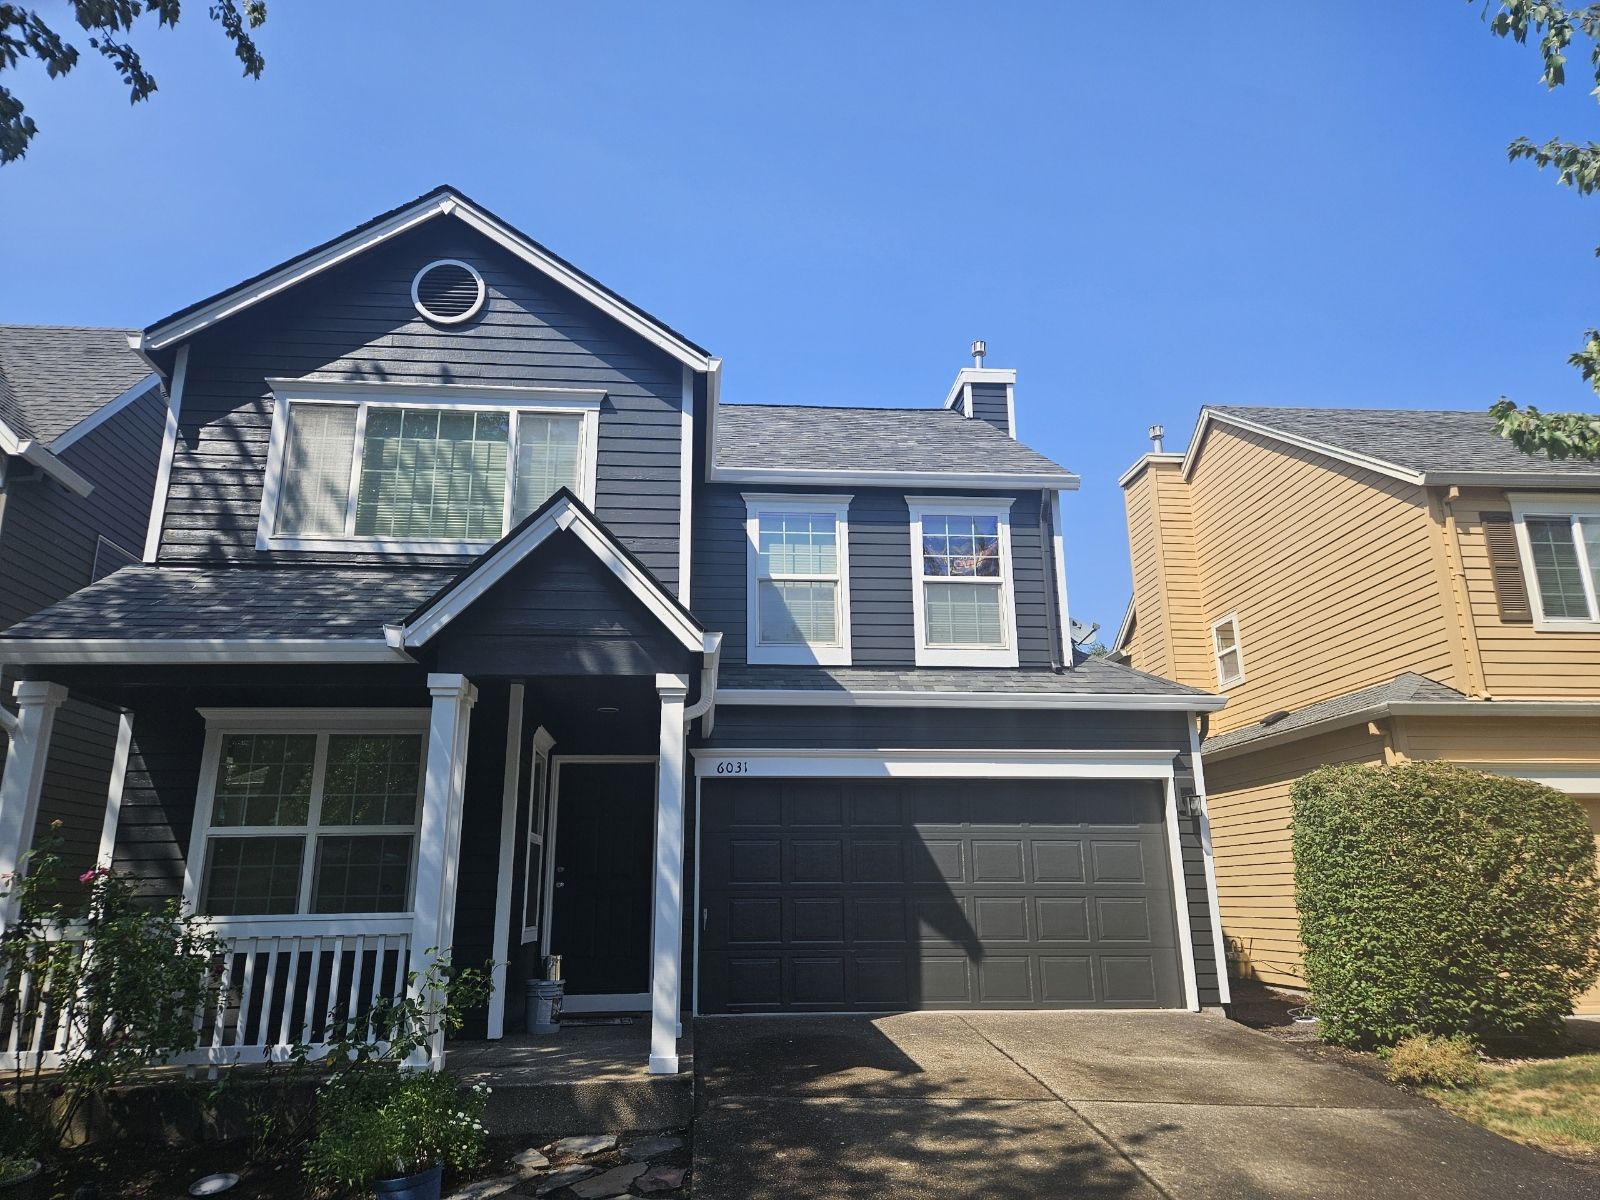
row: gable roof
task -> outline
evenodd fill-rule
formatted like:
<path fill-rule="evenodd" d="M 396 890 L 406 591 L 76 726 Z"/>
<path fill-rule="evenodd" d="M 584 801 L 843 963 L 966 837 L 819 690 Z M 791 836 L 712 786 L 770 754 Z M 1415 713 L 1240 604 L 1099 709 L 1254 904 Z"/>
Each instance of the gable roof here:
<path fill-rule="evenodd" d="M 1270 723 L 1262 721 L 1208 738 L 1204 744 L 1204 753 L 1209 757 L 1296 738 L 1391 715 L 1394 705 L 1410 703 L 1474 703 L 1469 697 L 1453 688 L 1415 672 L 1403 672 L 1390 681 L 1310 704 Z"/>
<path fill-rule="evenodd" d="M 984 486 L 1075 489 L 1078 476 L 988 424 L 949 409 L 722 404 L 716 410 L 713 480 L 806 483 L 810 473 L 838 483 Z"/>
<path fill-rule="evenodd" d="M 137 388 L 139 393 L 158 382 L 148 363 L 128 346 L 132 330 L 113 328 L 0 324 L 0 419 L 19 440 L 36 440 L 48 447 L 108 405 Z"/>
<path fill-rule="evenodd" d="M 374 217 L 325 242 L 214 295 L 190 305 L 149 326 L 140 336 L 142 348 L 153 352 L 164 349 L 424 222 L 445 217 L 460 220 L 681 362 L 699 371 L 710 371 L 716 361 L 709 352 L 449 185 L 441 185 L 413 200 Z"/>
<path fill-rule="evenodd" d="M 1550 459 L 1525 453 L 1499 435 L 1486 411 L 1334 408 L 1284 408 L 1260 406 L 1206 406 L 1183 461 L 1185 475 L 1193 469 L 1205 429 L 1212 420 L 1236 426 L 1418 485 L 1600 486 L 1600 463 Z"/>

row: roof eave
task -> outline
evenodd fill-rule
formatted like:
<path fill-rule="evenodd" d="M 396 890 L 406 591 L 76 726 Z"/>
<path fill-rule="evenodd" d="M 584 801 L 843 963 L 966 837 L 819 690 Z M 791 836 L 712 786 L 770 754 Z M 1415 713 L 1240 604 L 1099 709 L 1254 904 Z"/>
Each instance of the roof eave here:
<path fill-rule="evenodd" d="M 718 706 L 959 708 L 1050 709 L 1135 709 L 1145 711 L 1215 712 L 1227 704 L 1227 697 L 1202 694 L 991 692 L 868 689 L 854 690 L 722 688 L 717 695 Z"/>
<path fill-rule="evenodd" d="M 1425 485 L 1435 487 L 1473 487 L 1572 490 L 1600 489 L 1600 472 L 1590 476 L 1532 472 L 1479 471 L 1427 471 L 1423 478 Z"/>

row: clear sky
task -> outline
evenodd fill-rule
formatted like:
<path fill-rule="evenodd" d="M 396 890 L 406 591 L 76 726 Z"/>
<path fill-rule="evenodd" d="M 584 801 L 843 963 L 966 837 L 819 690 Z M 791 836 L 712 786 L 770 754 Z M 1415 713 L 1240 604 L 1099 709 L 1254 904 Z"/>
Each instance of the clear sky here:
<path fill-rule="evenodd" d="M 42 130 L 25 161 L 0 169 L 0 321 L 144 325 L 441 183 L 451 182 L 724 358 L 730 401 L 938 405 L 974 336 L 989 340 L 989 365 L 1015 367 L 1022 438 L 1082 475 L 1082 492 L 1068 501 L 1073 612 L 1114 629 L 1128 593 L 1127 549 L 1117 476 L 1145 447 L 1145 426 L 1159 420 L 1181 448 L 1203 403 L 1485 407 L 1502 393 L 1547 407 L 1582 408 L 1594 399 L 1563 359 L 1600 315 L 1600 200 L 1583 201 L 1503 153 L 1514 135 L 1593 137 L 1599 112 L 1581 75 L 1561 94 L 1543 90 L 1535 53 L 1491 38 L 1475 6 L 1456 0 L 1243 6 L 935 3 L 450 3 L 269 0 L 263 81 L 245 81 L 198 0 L 177 32 L 146 30 L 142 40 L 161 91 L 131 108 L 110 68 L 91 55 L 64 81 L 10 71 Z"/>

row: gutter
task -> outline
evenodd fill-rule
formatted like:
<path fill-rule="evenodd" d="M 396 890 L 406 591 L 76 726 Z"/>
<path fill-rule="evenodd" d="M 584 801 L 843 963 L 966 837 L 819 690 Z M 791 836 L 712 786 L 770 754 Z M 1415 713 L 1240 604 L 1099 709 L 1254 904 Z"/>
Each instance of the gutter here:
<path fill-rule="evenodd" d="M 686 730 L 696 718 L 704 717 L 702 733 L 709 736 L 714 727 L 714 715 L 723 636 L 720 631 L 707 634 L 706 660 L 701 673 L 701 697 L 694 705 L 685 709 L 683 716 Z"/>

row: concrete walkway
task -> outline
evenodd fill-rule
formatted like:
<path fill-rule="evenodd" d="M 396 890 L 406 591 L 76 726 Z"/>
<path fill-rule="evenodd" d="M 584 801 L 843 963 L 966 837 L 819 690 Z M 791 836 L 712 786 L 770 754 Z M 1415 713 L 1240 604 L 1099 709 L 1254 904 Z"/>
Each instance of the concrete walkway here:
<path fill-rule="evenodd" d="M 697 1022 L 694 1175 L 696 1200 L 791 1200 L 795 1197 L 897 1199 L 980 1196 L 988 1200 L 1211 1200 L 1413 1200 L 1504 1200 L 1600 1197 L 1600 1176 L 1499 1138 L 1344 1067 L 1312 1062 L 1252 1031 L 1217 1017 L 1177 1013 L 919 1013 L 876 1018 L 711 1017 Z"/>

